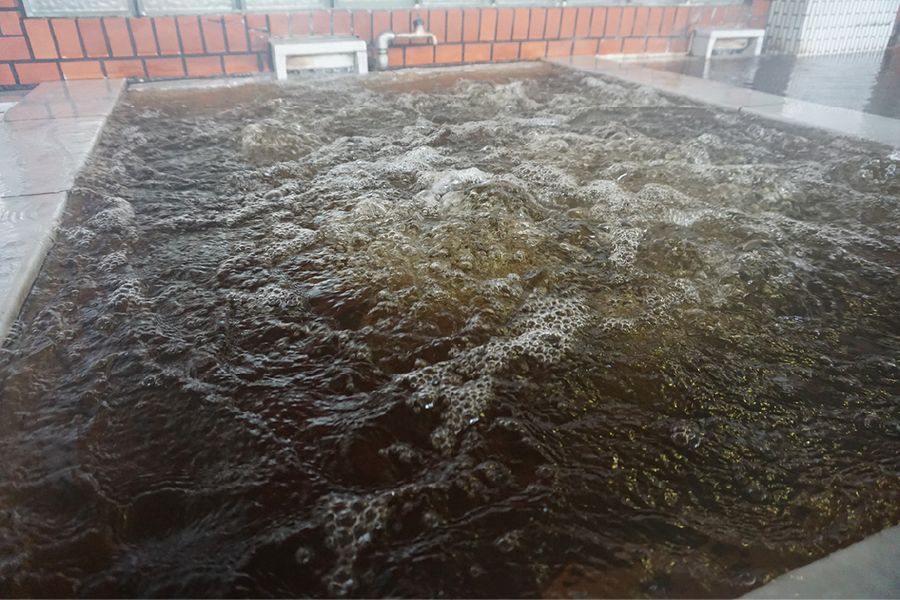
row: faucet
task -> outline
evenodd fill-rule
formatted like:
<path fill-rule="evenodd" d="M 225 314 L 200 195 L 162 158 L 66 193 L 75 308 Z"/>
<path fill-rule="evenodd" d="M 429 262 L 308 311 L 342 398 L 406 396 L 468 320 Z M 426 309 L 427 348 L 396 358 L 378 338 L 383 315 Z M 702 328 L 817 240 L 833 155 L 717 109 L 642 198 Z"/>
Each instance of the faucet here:
<path fill-rule="evenodd" d="M 388 49 L 393 41 L 398 38 L 405 39 L 411 39 L 426 38 L 430 39 L 431 43 L 436 46 L 438 42 L 435 34 L 428 32 L 424 29 L 424 21 L 420 18 L 416 18 L 413 23 L 414 31 L 411 33 L 395 33 L 391 31 L 387 31 L 380 34 L 377 39 L 378 59 L 378 66 L 379 70 L 386 70 L 388 67 Z"/>

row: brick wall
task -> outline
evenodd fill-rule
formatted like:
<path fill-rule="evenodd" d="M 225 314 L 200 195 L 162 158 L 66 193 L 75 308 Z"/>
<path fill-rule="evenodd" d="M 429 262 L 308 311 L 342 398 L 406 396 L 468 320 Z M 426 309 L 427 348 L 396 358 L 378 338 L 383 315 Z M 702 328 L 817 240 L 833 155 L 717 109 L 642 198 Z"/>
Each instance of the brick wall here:
<path fill-rule="evenodd" d="M 49 80 L 124 77 L 135 79 L 158 79 L 250 74 L 271 69 L 267 45 L 268 36 L 353 34 L 367 41 L 372 52 L 376 36 L 384 31 L 409 32 L 414 18 L 421 18 L 440 41 L 437 47 L 415 43 L 390 49 L 389 58 L 392 67 L 531 60 L 577 54 L 659 53 L 687 51 L 691 31 L 697 26 L 764 26 L 769 0 L 736 0 L 734 4 L 651 7 L 603 7 L 461 8 L 421 10 L 329 10 L 287 13 L 259 13 L 189 16 L 73 18 L 26 18 L 18 0 L 0 0 L 0 89 L 26 86 Z"/>

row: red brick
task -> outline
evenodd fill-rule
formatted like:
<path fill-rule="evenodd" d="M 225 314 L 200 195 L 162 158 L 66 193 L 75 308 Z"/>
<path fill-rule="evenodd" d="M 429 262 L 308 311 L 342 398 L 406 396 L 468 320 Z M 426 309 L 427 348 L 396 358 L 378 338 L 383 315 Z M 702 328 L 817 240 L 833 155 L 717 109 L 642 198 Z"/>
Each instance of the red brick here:
<path fill-rule="evenodd" d="M 185 63 L 188 77 L 202 77 L 221 76 L 223 72 L 221 60 L 219 56 L 201 56 L 197 57 L 185 57 Z"/>
<path fill-rule="evenodd" d="M 6 86 L 16 85 L 16 81 L 12 69 L 10 65 L 4 63 L 0 63 L 0 85 L 8 85 Z"/>
<path fill-rule="evenodd" d="M 463 50 L 462 44 L 442 44 L 435 47 L 435 62 L 439 64 L 454 64 L 462 62 Z"/>
<path fill-rule="evenodd" d="M 624 7 L 622 9 L 621 20 L 619 26 L 618 35 L 625 37 L 630 36 L 634 27 L 635 15 L 636 11 L 634 7 Z"/>
<path fill-rule="evenodd" d="M 407 33 L 411 31 L 411 20 L 410 11 L 406 10 L 392 10 L 390 14 L 391 31 L 395 33 Z"/>
<path fill-rule="evenodd" d="M 430 45 L 417 45 L 406 48 L 405 57 L 405 66 L 429 65 L 434 63 L 434 46 Z"/>
<path fill-rule="evenodd" d="M 680 53 L 682 54 L 688 51 L 688 38 L 671 38 L 669 41 L 669 53 Z"/>
<path fill-rule="evenodd" d="M 54 59 L 58 57 L 56 46 L 51 32 L 48 20 L 44 19 L 25 19 L 25 27 L 33 53 L 35 59 Z"/>
<path fill-rule="evenodd" d="M 520 58 L 523 60 L 532 60 L 542 58 L 546 56 L 546 42 L 540 41 L 532 41 L 528 42 L 522 42 L 520 49 Z"/>
<path fill-rule="evenodd" d="M 88 57 L 107 57 L 109 53 L 102 30 L 102 25 L 99 18 L 78 18 L 78 27 L 81 39 L 84 46 L 85 52 Z"/>
<path fill-rule="evenodd" d="M 390 12 L 381 10 L 372 12 L 372 33 L 373 39 L 378 37 L 381 34 L 391 29 L 391 17 Z"/>
<path fill-rule="evenodd" d="M 194 16 L 177 16 L 176 21 L 182 45 L 184 54 L 202 54 L 204 50 L 198 17 Z"/>
<path fill-rule="evenodd" d="M 60 79 L 60 75 L 58 63 L 54 62 L 49 62 L 45 63 L 19 63 L 14 65 L 20 84 L 25 85 L 34 84 L 49 81 L 55 81 Z"/>
<path fill-rule="evenodd" d="M 104 68 L 108 77 L 113 78 L 117 78 L 138 77 L 143 78 L 145 75 L 143 63 L 141 60 L 134 59 L 130 60 L 110 60 L 104 61 Z"/>
<path fill-rule="evenodd" d="M 479 34 L 479 39 L 483 41 L 493 41 L 495 38 L 497 26 L 497 9 L 493 8 L 486 8 L 481 10 Z"/>
<path fill-rule="evenodd" d="M 296 13 L 291 13 L 291 35 L 312 35 L 313 31 L 313 21 L 311 12 L 298 12 Z"/>
<path fill-rule="evenodd" d="M 290 14 L 290 21 L 289 32 L 291 35 L 308 36 L 312 34 L 312 14 L 309 12 L 298 12 Z"/>
<path fill-rule="evenodd" d="M 177 58 L 147 58 L 145 62 L 147 73 L 150 78 L 162 78 L 183 77 L 185 75 L 181 59 Z"/>
<path fill-rule="evenodd" d="M 642 37 L 647 35 L 647 28 L 650 11 L 650 8 L 641 6 L 635 9 L 631 36 Z"/>
<path fill-rule="evenodd" d="M 676 54 L 685 54 L 688 49 L 688 42 L 687 38 L 669 38 L 669 52 Z"/>
<path fill-rule="evenodd" d="M 757 28 L 764 29 L 767 24 L 767 17 L 752 17 L 748 20 L 747 25 L 751 28 Z"/>
<path fill-rule="evenodd" d="M 230 14 L 223 17 L 227 46 L 229 52 L 247 52 L 249 48 L 245 23 L 243 15 L 235 14 Z"/>
<path fill-rule="evenodd" d="M 572 52 L 573 55 L 592 55 L 597 53 L 598 40 L 589 39 L 578 39 L 574 41 Z"/>
<path fill-rule="evenodd" d="M 134 56 L 134 51 L 128 29 L 126 20 L 119 17 L 108 17 L 103 19 L 103 23 L 109 43 L 112 55 L 117 57 L 124 56 Z"/>
<path fill-rule="evenodd" d="M 221 17 L 200 16 L 200 26 L 204 43 L 206 53 L 224 53 L 226 49 L 225 40 Z M 148 74 L 150 68 L 148 62 Z"/>
<path fill-rule="evenodd" d="M 715 8 L 712 25 L 720 25 L 733 23 L 732 22 L 733 7 L 727 6 L 721 6 Z"/>
<path fill-rule="evenodd" d="M 331 23 L 330 12 L 326 10 L 318 10 L 312 12 L 312 31 L 313 35 L 331 35 Z"/>
<path fill-rule="evenodd" d="M 516 8 L 514 11 L 514 19 L 512 35 L 512 39 L 517 40 L 527 39 L 529 32 L 529 10 L 526 8 Z"/>
<path fill-rule="evenodd" d="M 458 42 L 462 40 L 462 35 L 463 15 L 461 9 L 448 9 L 446 12 L 446 29 L 445 40 L 448 42 Z"/>
<path fill-rule="evenodd" d="M 572 54 L 573 46 L 573 42 L 570 40 L 557 40 L 553 41 L 549 41 L 547 47 L 547 57 L 555 57 L 568 56 Z"/>
<path fill-rule="evenodd" d="M 532 8 L 531 11 L 528 38 L 532 40 L 537 40 L 544 39 L 545 32 L 546 12 L 546 8 Z"/>
<path fill-rule="evenodd" d="M 626 38 L 623 43 L 622 50 L 622 54 L 637 54 L 645 52 L 645 48 L 646 38 L 640 37 L 642 38 Z"/>
<path fill-rule="evenodd" d="M 160 55 L 176 55 L 181 53 L 176 23 L 174 17 L 155 17 L 154 24 Z"/>
<path fill-rule="evenodd" d="M 281 37 L 290 35 L 290 16 L 285 13 L 274 13 L 268 15 L 268 19 L 270 34 L 274 37 Z"/>
<path fill-rule="evenodd" d="M 354 35 L 364 40 L 369 40 L 373 39 L 372 33 L 371 14 L 369 11 L 354 11 L 352 14 L 352 23 Z"/>
<path fill-rule="evenodd" d="M 620 39 L 612 38 L 604 38 L 599 41 L 597 52 L 600 56 L 607 55 L 620 54 L 622 50 L 622 42 Z"/>
<path fill-rule="evenodd" d="M 622 17 L 622 9 L 619 7 L 612 7 L 607 10 L 607 14 L 605 32 L 605 37 L 619 36 L 619 30 Z"/>
<path fill-rule="evenodd" d="M 659 34 L 663 36 L 671 35 L 674 29 L 675 16 L 677 12 L 677 7 L 665 7 L 661 21 L 660 32 Z"/>
<path fill-rule="evenodd" d="M 577 8 L 567 7 L 561 10 L 562 12 L 559 35 L 560 38 L 569 38 L 574 36 L 577 13 Z"/>
<path fill-rule="evenodd" d="M 436 35 L 439 43 L 446 41 L 446 14 L 444 10 L 429 10 L 428 13 L 429 30 Z"/>
<path fill-rule="evenodd" d="M 699 23 L 700 27 L 709 27 L 715 24 L 716 18 L 717 7 L 702 7 L 701 10 L 701 17 Z"/>
<path fill-rule="evenodd" d="M 30 56 L 25 38 L 21 37 L 16 37 L 0 38 L 0 56 L 5 60 L 30 60 Z"/>
<path fill-rule="evenodd" d="M 544 30 L 544 35 L 546 39 L 560 39 L 560 27 L 562 15 L 562 8 L 554 7 L 550 7 L 546 9 L 546 14 Z"/>
<path fill-rule="evenodd" d="M 606 11 L 602 9 L 595 9 L 593 12 L 590 26 L 589 35 L 596 38 L 603 37 L 606 23 Z"/>
<path fill-rule="evenodd" d="M 19 8 L 19 4 L 18 0 L 0 0 L 0 8 Z"/>
<path fill-rule="evenodd" d="M 388 49 L 388 62 L 390 67 L 402 67 L 404 63 L 403 60 L 403 54 L 404 48 L 400 47 L 392 47 Z"/>
<path fill-rule="evenodd" d="M 480 9 L 474 8 L 467 8 L 463 10 L 463 41 L 467 42 L 476 41 L 479 39 L 480 29 Z"/>
<path fill-rule="evenodd" d="M 76 23 L 74 19 L 53 19 L 51 22 L 53 31 L 56 39 L 59 52 L 61 58 L 83 58 L 84 54 L 81 47 L 81 42 L 79 37 Z"/>
<path fill-rule="evenodd" d="M 510 8 L 500 8 L 497 13 L 496 40 L 509 40 L 512 36 L 514 16 L 514 9 Z"/>
<path fill-rule="evenodd" d="M 259 72 L 259 62 L 256 54 L 243 54 L 241 55 L 230 55 L 224 57 L 224 62 L 225 72 L 230 75 Z"/>
<path fill-rule="evenodd" d="M 664 53 L 668 52 L 668 38 L 660 37 L 647 38 L 646 47 L 646 53 Z"/>
<path fill-rule="evenodd" d="M 769 0 L 753 0 L 751 8 L 751 15 L 755 17 L 766 16 L 768 15 L 770 5 Z M 900 11 L 898 11 L 898 20 L 900 20 Z"/>
<path fill-rule="evenodd" d="M 666 10 L 661 7 L 654 7 L 650 9 L 650 14 L 647 27 L 647 36 L 655 36 L 660 35 L 662 23 L 665 16 Z"/>
<path fill-rule="evenodd" d="M 342 35 L 344 36 L 352 34 L 352 16 L 350 12 L 346 10 L 335 10 L 332 15 L 333 27 L 333 33 L 336 35 Z"/>
<path fill-rule="evenodd" d="M 249 47 L 251 51 L 266 51 L 268 47 L 269 32 L 265 14 L 247 14 L 245 16 L 249 40 Z M 350 34 L 349 30 L 346 35 Z"/>
<path fill-rule="evenodd" d="M 0 35 L 9 36 L 17 36 L 23 34 L 20 15 L 16 12 L 0 12 Z"/>
<path fill-rule="evenodd" d="M 153 30 L 152 19 L 145 17 L 133 18 L 128 20 L 132 33 L 137 56 L 154 56 L 158 55 L 158 50 Z"/>
<path fill-rule="evenodd" d="M 519 42 L 501 42 L 499 43 L 493 43 L 492 56 L 494 62 L 507 61 L 513 61 L 518 60 L 519 54 Z"/>
<path fill-rule="evenodd" d="M 606 11 L 606 8 L 596 8 L 592 10 L 591 8 L 578 8 L 575 30 L 575 37 L 581 38 L 589 36 L 590 27 L 593 17 L 593 12 L 600 11 Z"/>
<path fill-rule="evenodd" d="M 690 13 L 690 7 L 679 6 L 677 9 L 673 26 L 672 33 L 676 35 L 683 35 L 687 33 Z"/>
<path fill-rule="evenodd" d="M 724 7 L 718 7 L 716 14 L 716 18 L 715 25 L 731 25 L 736 24 L 743 20 L 742 18 L 743 14 L 742 7 L 738 6 L 728 6 Z"/>
<path fill-rule="evenodd" d="M 487 62 L 491 60 L 491 43 L 471 43 L 464 46 L 464 62 L 470 63 Z"/>
<path fill-rule="evenodd" d="M 99 61 L 92 61 L 87 61 L 63 62 L 60 65 L 62 69 L 64 79 L 69 80 L 94 79 L 100 79 L 104 78 Z"/>

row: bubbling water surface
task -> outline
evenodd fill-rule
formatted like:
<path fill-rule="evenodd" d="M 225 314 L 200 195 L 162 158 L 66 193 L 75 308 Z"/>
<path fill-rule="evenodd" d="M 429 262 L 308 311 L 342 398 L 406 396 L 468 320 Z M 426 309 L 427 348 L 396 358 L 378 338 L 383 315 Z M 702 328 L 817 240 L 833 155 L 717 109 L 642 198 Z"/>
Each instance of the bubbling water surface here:
<path fill-rule="evenodd" d="M 110 120 L 95 156 L 73 193 L 62 231 L 0 361 L 0 595 L 274 596 L 733 596 L 900 520 L 900 284 L 900 161 L 886 149 L 683 102 L 646 90 L 544 65 L 320 79 L 283 86 L 255 84 L 230 89 L 133 91 Z"/>

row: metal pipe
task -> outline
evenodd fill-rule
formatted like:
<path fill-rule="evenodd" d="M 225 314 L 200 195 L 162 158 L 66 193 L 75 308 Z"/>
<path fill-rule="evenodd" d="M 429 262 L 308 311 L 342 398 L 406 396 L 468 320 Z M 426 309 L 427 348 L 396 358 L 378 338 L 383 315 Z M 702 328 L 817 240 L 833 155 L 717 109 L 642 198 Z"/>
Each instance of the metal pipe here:
<path fill-rule="evenodd" d="M 424 29 L 424 21 L 418 17 L 414 22 L 414 31 L 410 33 L 395 33 L 391 31 L 386 31 L 379 35 L 377 39 L 378 59 L 378 70 L 387 70 L 389 66 L 388 57 L 388 49 L 393 41 L 398 38 L 409 39 L 428 38 L 432 45 L 438 45 L 437 39 L 435 34 L 428 32 Z"/>

